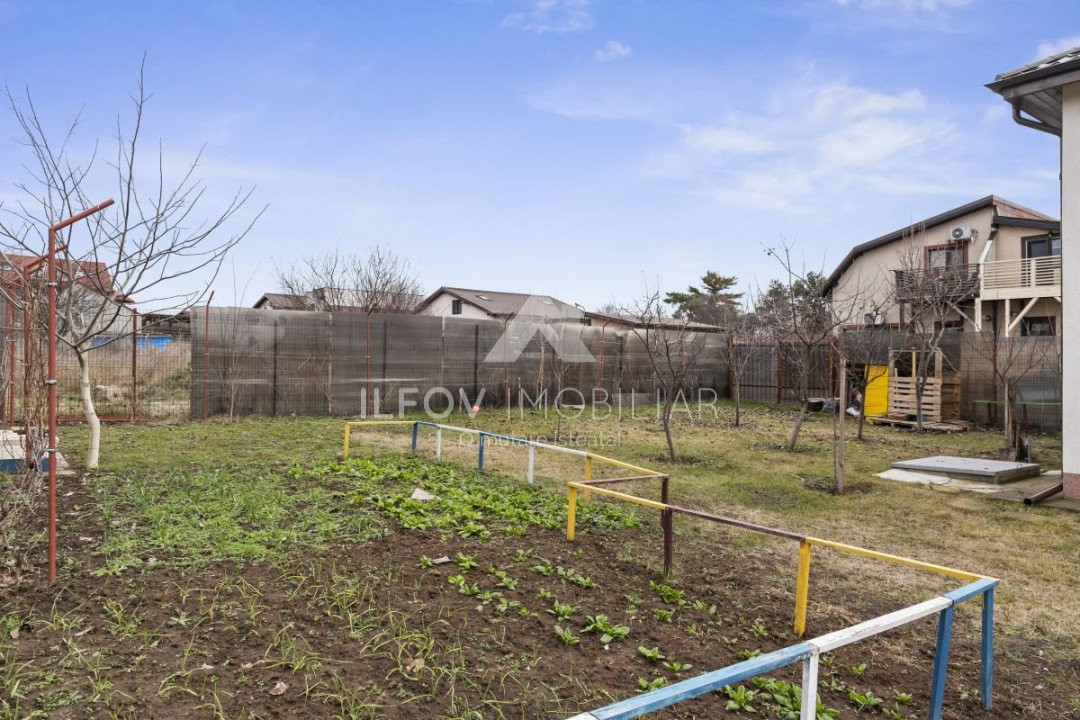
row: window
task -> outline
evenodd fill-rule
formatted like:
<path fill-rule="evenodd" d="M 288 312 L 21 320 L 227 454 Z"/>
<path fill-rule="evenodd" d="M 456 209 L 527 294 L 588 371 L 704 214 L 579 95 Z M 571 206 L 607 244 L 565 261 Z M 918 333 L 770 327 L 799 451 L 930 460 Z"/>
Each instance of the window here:
<path fill-rule="evenodd" d="M 462 300 L 458 299 L 454 299 L 452 303 L 451 311 L 452 315 L 462 315 Z"/>
<path fill-rule="evenodd" d="M 1060 256 L 1061 252 L 1061 240 L 1060 236 L 1045 235 L 1041 236 L 1023 238 L 1024 244 L 1024 258 L 1030 258 L 1053 256 Z"/>
<path fill-rule="evenodd" d="M 928 268 L 937 270 L 958 268 L 964 264 L 965 260 L 965 252 L 963 247 L 954 245 L 946 245 L 926 248 L 926 264 Z"/>
<path fill-rule="evenodd" d="M 1048 316 L 1043 316 L 1039 317 L 1026 317 L 1021 320 L 1021 335 L 1030 337 L 1039 336 L 1054 336 L 1056 333 L 1056 318 Z"/>

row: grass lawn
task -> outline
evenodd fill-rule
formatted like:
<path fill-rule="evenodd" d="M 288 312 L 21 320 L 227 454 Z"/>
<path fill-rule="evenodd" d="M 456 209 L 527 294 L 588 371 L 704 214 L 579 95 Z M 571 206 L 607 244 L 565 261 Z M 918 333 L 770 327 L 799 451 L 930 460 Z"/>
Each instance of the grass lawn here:
<path fill-rule="evenodd" d="M 0 718 L 61 717 L 560 718 L 790 643 L 796 546 L 785 540 L 679 518 L 673 576 L 661 578 L 656 514 L 597 499 L 579 507 L 579 538 L 566 542 L 564 481 L 581 478 L 581 458 L 537 454 L 537 485 L 524 484 L 525 454 L 521 447 L 488 445 L 483 476 L 474 471 L 475 447 L 446 436 L 443 463 L 433 462 L 431 431 L 422 432 L 418 457 L 409 457 L 406 427 L 355 432 L 351 460 L 340 463 L 341 420 L 322 418 L 255 418 L 231 423 L 106 427 L 100 469 L 62 487 L 61 583 L 53 590 L 35 576 L 8 590 L 0 622 Z M 959 610 L 944 715 L 950 718 L 1075 717 L 1080 710 L 1077 622 L 1080 618 L 1080 515 L 980 500 L 875 479 L 892 460 L 932 454 L 994 455 L 1002 440 L 997 434 L 921 435 L 868 426 L 865 441 L 848 445 L 848 494 L 838 497 L 823 490 L 831 476 L 830 422 L 811 418 L 795 454 L 780 450 L 794 414 L 788 408 L 751 407 L 741 428 L 731 427 L 723 404 L 718 417 L 677 418 L 676 441 L 684 461 L 672 465 L 663 458 L 664 439 L 653 417 L 563 420 L 563 439 L 620 459 L 671 473 L 673 502 L 998 577 L 996 708 L 989 714 L 978 709 L 977 603 Z M 925 717 L 935 622 L 930 619 L 830 655 L 822 671 L 820 717 Z M 940 577 L 820 550 L 813 557 L 809 634 L 820 634 L 956 587 Z M 793 669 L 657 716 L 687 718 L 752 715 L 785 718 L 799 679 Z M 555 417 L 490 411 L 446 421 L 520 436 L 553 437 Z M 86 431 L 72 426 L 61 433 L 64 452 L 77 466 Z M 1049 468 L 1059 464 L 1060 437 L 1037 437 L 1036 452 Z M 657 488 L 639 482 L 631 491 L 656 498 Z M 429 502 L 409 499 L 416 487 L 435 495 Z"/>

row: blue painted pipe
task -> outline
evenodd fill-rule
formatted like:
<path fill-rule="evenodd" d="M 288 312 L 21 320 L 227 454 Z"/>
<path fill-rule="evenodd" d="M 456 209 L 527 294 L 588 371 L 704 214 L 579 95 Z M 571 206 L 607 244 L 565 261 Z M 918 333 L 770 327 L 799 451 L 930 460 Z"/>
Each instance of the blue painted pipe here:
<path fill-rule="evenodd" d="M 991 587 L 983 593 L 982 624 L 980 694 L 982 707 L 987 710 L 991 709 L 992 694 L 993 648 L 994 589 Z"/>
<path fill-rule="evenodd" d="M 479 433 L 478 450 L 478 470 L 483 473 L 484 465 L 485 434 L 486 433 Z"/>
<path fill-rule="evenodd" d="M 941 720 L 945 687 L 946 674 L 954 611 L 954 606 L 950 605 L 940 612 L 930 695 L 929 720 Z"/>
<path fill-rule="evenodd" d="M 411 451 L 416 454 L 417 448 L 419 423 L 415 421 L 412 426 L 411 445 Z"/>

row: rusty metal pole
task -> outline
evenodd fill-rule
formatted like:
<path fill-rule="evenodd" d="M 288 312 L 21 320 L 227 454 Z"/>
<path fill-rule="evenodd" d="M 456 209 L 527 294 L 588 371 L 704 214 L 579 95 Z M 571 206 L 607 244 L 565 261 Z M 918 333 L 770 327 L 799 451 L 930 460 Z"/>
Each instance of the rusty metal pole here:
<path fill-rule="evenodd" d="M 209 319 L 210 307 L 215 291 L 211 291 L 205 307 L 204 322 L 204 359 L 203 406 L 203 421 L 208 421 L 209 401 L 209 370 L 210 354 L 209 343 L 210 339 L 209 326 Z"/>
<path fill-rule="evenodd" d="M 50 585 L 57 582 L 56 562 L 56 551 L 57 539 L 56 534 L 57 512 L 56 504 L 57 464 L 56 460 L 58 440 L 57 433 L 57 321 L 56 313 L 57 299 L 56 235 L 59 231 L 112 205 L 114 201 L 110 199 L 51 226 L 48 232 L 47 278 L 48 338 L 48 376 L 45 380 L 48 397 L 48 445 L 46 449 L 48 457 L 48 497 L 49 501 L 48 534 L 49 552 L 48 550 L 49 578 Z"/>
<path fill-rule="evenodd" d="M 137 335 L 139 315 L 137 310 L 132 309 L 132 318 L 131 339 L 132 343 L 131 358 L 131 387 L 130 410 L 130 421 L 134 422 L 136 417 L 137 397 Z"/>

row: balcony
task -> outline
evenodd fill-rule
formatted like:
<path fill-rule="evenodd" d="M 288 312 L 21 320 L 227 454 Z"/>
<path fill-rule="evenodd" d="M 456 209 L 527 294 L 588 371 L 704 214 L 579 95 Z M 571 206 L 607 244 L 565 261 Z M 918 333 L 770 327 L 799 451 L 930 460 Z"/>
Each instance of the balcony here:
<path fill-rule="evenodd" d="M 1047 297 L 1061 297 L 1061 255 L 1052 255 L 1030 258 L 987 262 L 983 264 L 981 276 L 980 296 L 982 300 L 990 300 Z"/>
<path fill-rule="evenodd" d="M 930 268 L 919 270 L 895 270 L 896 296 L 898 301 L 904 302 L 927 297 L 949 297 L 955 302 L 959 303 L 973 298 L 978 294 L 980 287 L 980 273 L 978 264 L 954 265 L 942 268 Z"/>

